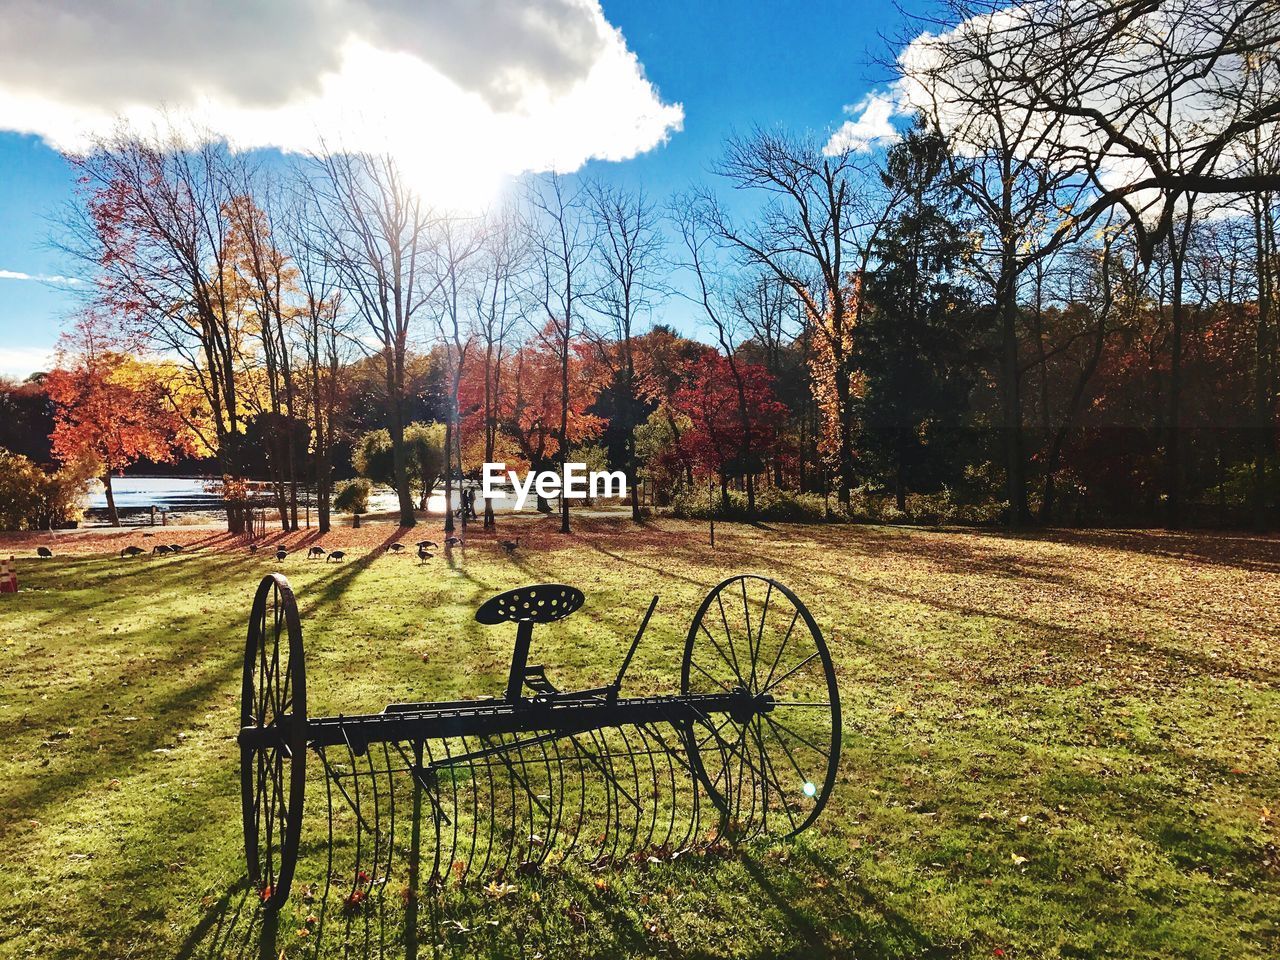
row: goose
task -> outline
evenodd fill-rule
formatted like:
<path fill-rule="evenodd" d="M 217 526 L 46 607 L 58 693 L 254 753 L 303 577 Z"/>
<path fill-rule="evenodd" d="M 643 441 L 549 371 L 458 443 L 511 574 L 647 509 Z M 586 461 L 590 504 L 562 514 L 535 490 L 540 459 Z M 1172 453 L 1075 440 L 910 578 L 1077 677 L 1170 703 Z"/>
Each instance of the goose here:
<path fill-rule="evenodd" d="M 424 541 L 424 544 L 418 544 L 417 555 L 421 563 L 427 560 L 432 558 L 434 556 L 427 549 Z"/>
<path fill-rule="evenodd" d="M 452 547 L 462 545 L 463 541 L 462 538 L 455 536 L 450 536 L 445 538 L 444 542 L 447 547 Z"/>
<path fill-rule="evenodd" d="M 341 561 L 345 556 L 345 552 L 341 550 L 333 550 L 328 555 L 327 560 L 334 561 Z"/>
<path fill-rule="evenodd" d="M 138 556 L 143 554 L 146 552 L 142 548 L 136 545 L 128 545 L 120 551 L 121 558 Z"/>
<path fill-rule="evenodd" d="M 321 546 L 315 545 L 310 547 L 307 554 L 307 559 L 313 559 L 317 557 L 322 557 L 326 555 L 326 550 Z"/>
<path fill-rule="evenodd" d="M 504 549 L 508 556 L 512 555 L 519 544 L 519 537 L 514 540 L 503 540 L 499 541 L 499 545 Z"/>
<path fill-rule="evenodd" d="M 259 548 L 257 543 L 253 543 L 249 545 L 249 552 L 255 555 Z"/>
<path fill-rule="evenodd" d="M 288 556 L 288 552 L 283 548 L 279 548 L 276 552 L 275 556 L 278 561 L 283 561 Z"/>
<path fill-rule="evenodd" d="M 389 545 L 388 549 L 392 552 L 401 552 L 404 548 L 404 543 L 396 542 Z"/>
<path fill-rule="evenodd" d="M 420 549 L 429 548 L 438 549 L 438 544 L 430 540 L 423 540 L 417 542 L 416 546 Z"/>
<path fill-rule="evenodd" d="M 41 558 L 53 558 L 53 553 L 51 549 L 44 546 L 37 547 L 37 556 Z"/>

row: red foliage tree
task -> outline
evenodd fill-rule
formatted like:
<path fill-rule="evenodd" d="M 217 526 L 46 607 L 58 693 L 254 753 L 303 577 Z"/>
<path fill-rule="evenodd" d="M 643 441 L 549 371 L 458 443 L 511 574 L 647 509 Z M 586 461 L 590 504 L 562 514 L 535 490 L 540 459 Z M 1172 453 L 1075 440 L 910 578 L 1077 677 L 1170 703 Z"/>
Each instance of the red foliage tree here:
<path fill-rule="evenodd" d="M 64 363 L 49 373 L 44 386 L 56 407 L 52 443 L 54 456 L 66 463 L 92 461 L 98 464 L 112 524 L 120 525 L 111 483 L 113 474 L 144 458 L 157 462 L 170 462 L 180 453 L 193 452 L 194 444 L 157 379 L 108 337 L 100 320 L 90 315 L 83 317 L 63 339 L 61 352 Z"/>
<path fill-rule="evenodd" d="M 501 439 L 496 448 L 505 455 L 508 450 L 533 470 L 547 470 L 557 466 L 562 396 L 562 370 L 558 346 L 549 337 L 539 337 L 502 359 L 497 378 L 502 387 L 491 400 Z M 588 412 L 602 386 L 600 369 L 593 361 L 587 344 L 574 343 L 569 362 L 569 402 L 566 433 L 569 443 L 577 444 L 599 437 L 607 420 Z M 477 437 L 483 429 L 484 366 L 475 361 L 464 364 L 459 393 L 459 407 L 464 413 L 464 433 Z M 546 503 L 539 499 L 539 509 L 546 509 Z"/>
<path fill-rule="evenodd" d="M 770 374 L 760 365 L 737 362 L 737 370 L 742 382 L 741 394 L 728 359 L 714 349 L 706 349 L 700 358 L 686 365 L 686 381 L 674 397 L 675 408 L 689 418 L 690 426 L 678 440 L 683 453 L 704 475 L 710 473 L 719 476 L 723 503 L 728 506 L 728 481 L 730 476 L 759 472 L 765 458 L 774 452 L 779 440 L 778 428 L 784 421 L 787 407 L 775 397 Z"/>

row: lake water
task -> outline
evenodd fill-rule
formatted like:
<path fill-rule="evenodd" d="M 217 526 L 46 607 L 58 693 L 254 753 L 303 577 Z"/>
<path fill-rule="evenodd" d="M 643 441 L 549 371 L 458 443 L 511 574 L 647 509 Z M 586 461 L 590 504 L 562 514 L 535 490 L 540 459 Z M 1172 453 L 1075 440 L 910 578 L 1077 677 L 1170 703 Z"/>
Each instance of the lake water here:
<path fill-rule="evenodd" d="M 129 476 L 113 478 L 112 487 L 117 508 L 123 510 L 144 510 L 154 506 L 158 510 L 177 512 L 222 512 L 224 505 L 220 497 L 205 490 L 208 480 L 202 478 Z M 395 493 L 391 488 L 375 487 L 370 497 L 369 512 L 376 513 L 396 510 L 398 503 Z M 105 513 L 107 506 L 105 489 L 99 481 L 91 486 L 88 502 L 89 510 L 95 514 Z M 437 492 L 429 500 L 429 510 L 443 513 L 445 500 L 443 492 Z M 505 511 L 513 508 L 514 503 L 502 497 L 494 499 L 494 509 Z M 455 492 L 453 499 L 453 506 L 458 506 L 458 496 Z"/>

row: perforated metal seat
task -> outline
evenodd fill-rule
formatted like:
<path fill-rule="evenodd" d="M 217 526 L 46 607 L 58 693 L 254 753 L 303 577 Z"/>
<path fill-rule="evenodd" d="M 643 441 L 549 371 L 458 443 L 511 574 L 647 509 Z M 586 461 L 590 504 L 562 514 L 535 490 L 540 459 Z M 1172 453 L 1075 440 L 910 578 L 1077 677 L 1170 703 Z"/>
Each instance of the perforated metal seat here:
<path fill-rule="evenodd" d="M 523 623 L 550 623 L 565 618 L 580 608 L 584 602 L 584 594 L 575 587 L 554 583 L 521 587 L 503 593 L 489 599 L 476 611 L 475 620 L 483 624 L 494 625 L 506 622 Z"/>

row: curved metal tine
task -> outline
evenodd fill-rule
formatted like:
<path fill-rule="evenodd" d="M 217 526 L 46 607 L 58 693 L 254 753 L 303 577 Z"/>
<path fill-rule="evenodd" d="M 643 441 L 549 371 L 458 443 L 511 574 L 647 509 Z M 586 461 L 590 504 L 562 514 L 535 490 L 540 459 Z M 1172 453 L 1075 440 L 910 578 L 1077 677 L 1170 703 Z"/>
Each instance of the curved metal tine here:
<path fill-rule="evenodd" d="M 618 854 L 618 845 L 622 832 L 622 818 L 623 814 L 621 799 L 624 789 L 615 769 L 615 753 L 606 740 L 604 730 L 594 730 L 593 741 L 599 744 L 598 755 L 602 763 L 608 770 L 608 785 L 614 788 L 608 790 L 611 802 L 608 814 L 610 819 L 606 824 L 600 860 L 605 865 L 615 864 Z M 607 854 L 603 849 L 604 845 L 608 847 Z"/>
<path fill-rule="evenodd" d="M 527 810 L 527 820 L 524 827 L 512 839 L 513 847 L 519 845 L 516 867 L 517 872 L 523 872 L 532 858 L 533 838 L 536 834 L 537 825 L 534 811 L 535 803 L 541 808 L 543 805 L 540 799 L 536 796 L 524 751 L 525 745 L 521 737 L 515 736 L 507 749 L 516 755 L 518 762 L 514 764 L 505 752 L 502 757 L 513 780 L 513 784 L 517 784 L 524 790 L 526 802 L 518 807 L 517 824 L 521 821 L 523 813 Z"/>
<path fill-rule="evenodd" d="M 555 772 L 555 784 L 549 788 L 553 791 L 555 816 L 547 835 L 543 855 L 538 865 L 541 869 L 553 849 L 558 845 L 563 822 L 565 791 L 564 757 L 560 747 L 560 742 L 558 738 L 545 745 L 550 747 L 554 757 L 551 761 L 551 767 Z"/>
<path fill-rule="evenodd" d="M 660 792 L 656 756 L 657 748 L 652 742 L 644 725 L 638 725 L 634 728 L 637 736 L 641 739 L 644 755 L 647 760 L 650 789 L 647 799 L 648 809 L 647 825 L 642 839 L 638 836 L 636 853 L 647 856 L 652 852 L 653 840 L 656 831 L 660 804 Z"/>
<path fill-rule="evenodd" d="M 389 745 L 385 740 L 382 745 L 382 753 L 385 766 L 386 828 L 385 854 L 381 874 L 374 870 L 371 882 L 379 885 L 377 898 L 378 910 L 379 943 L 387 943 L 386 924 L 387 920 L 386 903 L 387 891 L 394 873 L 395 837 L 395 796 L 397 781 L 391 759 Z M 372 758 L 370 764 L 372 772 Z"/>
<path fill-rule="evenodd" d="M 546 797 L 549 808 L 543 833 L 537 846 L 537 858 L 531 858 L 531 869 L 540 871 L 549 854 L 554 841 L 554 835 L 558 827 L 562 798 L 559 788 L 553 782 L 553 764 L 548 749 L 548 744 L 554 745 L 554 740 L 539 739 L 537 743 L 542 755 L 542 767 L 546 776 Z"/>
<path fill-rule="evenodd" d="M 774 789 L 778 791 L 780 803 L 790 825 L 790 832 L 797 830 L 801 821 L 797 821 L 792 811 L 792 806 L 778 776 L 777 771 L 763 745 L 763 740 L 761 740 L 761 755 L 767 772 L 772 778 Z M 807 781 L 804 775 L 797 769 L 802 783 Z"/>
<path fill-rule="evenodd" d="M 370 790 L 372 803 L 374 832 L 371 845 L 373 858 L 368 871 L 368 883 L 369 887 L 366 893 L 366 897 L 371 896 L 374 884 L 378 882 L 379 876 L 378 868 L 381 860 L 382 837 L 382 815 L 379 788 L 379 779 L 373 766 L 373 750 L 366 750 L 364 755 L 369 769 Z"/>
<path fill-rule="evenodd" d="M 481 786 L 478 781 L 475 769 L 468 767 L 467 788 L 471 795 L 470 836 L 470 843 L 466 863 L 458 873 L 457 877 L 459 884 L 463 884 L 471 874 L 475 861 L 479 827 Z M 462 751 L 467 753 L 469 749 L 466 738 L 462 736 L 460 740 Z"/>
<path fill-rule="evenodd" d="M 336 785 L 348 806 L 356 816 L 359 826 L 365 829 L 369 829 L 363 819 L 356 803 L 341 782 L 341 774 L 334 770 L 329 762 L 324 748 L 317 747 L 316 751 L 326 772 L 326 779 Z M 352 776 L 353 784 L 359 778 Z"/>
<path fill-rule="evenodd" d="M 578 808 L 574 821 L 574 829 L 562 858 L 566 860 L 576 852 L 581 833 L 586 812 L 585 800 L 586 796 L 586 785 L 585 764 L 577 743 L 576 737 L 571 735 L 568 739 L 573 746 L 573 760 L 576 766 L 577 774 L 577 786 Z M 572 774 L 569 779 L 573 780 Z"/>
<path fill-rule="evenodd" d="M 384 892 L 394 872 L 394 857 L 396 849 L 395 839 L 396 809 L 395 795 L 396 779 L 392 770 L 392 764 L 388 743 L 384 741 L 383 746 L 383 755 L 387 770 L 388 796 L 388 811 L 387 818 L 388 826 L 387 849 L 385 872 Z"/>
<path fill-rule="evenodd" d="M 508 774 L 506 779 L 509 787 L 510 801 L 510 825 L 506 836 L 504 861 L 499 871 L 500 875 L 505 878 L 507 876 L 513 854 L 513 848 L 518 829 L 518 802 L 515 789 L 515 779 L 511 775 L 510 767 L 508 765 L 507 770 Z M 481 738 L 481 742 L 487 744 L 487 738 Z M 503 738 L 499 735 L 499 744 Z"/>
<path fill-rule="evenodd" d="M 414 768 L 414 759 L 417 755 L 417 745 L 412 756 L 406 757 L 410 770 L 410 781 L 415 791 L 420 791 L 426 798 L 431 811 L 431 818 L 433 826 L 433 839 L 432 866 L 428 876 L 428 882 L 433 888 L 438 884 L 440 877 L 439 871 L 441 850 L 440 836 L 441 816 L 437 791 L 433 790 L 424 773 L 420 775 Z M 420 742 L 423 755 L 428 766 L 433 762 L 430 741 L 425 739 Z M 403 757 L 405 752 L 396 744 Z M 419 848 L 418 857 L 421 865 L 421 852 Z M 421 866 L 418 871 L 421 878 Z"/>
<path fill-rule="evenodd" d="M 666 782 L 669 787 L 666 824 L 666 831 L 658 847 L 668 854 L 672 849 L 672 841 L 676 827 L 679 797 L 673 752 L 673 748 L 666 743 L 655 726 L 647 724 L 644 727 L 653 741 L 661 748 L 661 752 L 666 764 L 667 773 Z M 657 817 L 657 806 L 655 802 L 655 825 Z"/>
<path fill-rule="evenodd" d="M 582 733 L 572 738 L 585 764 L 589 764 L 599 775 L 599 780 L 590 777 L 587 782 L 593 788 L 598 783 L 603 792 L 603 824 L 597 832 L 597 818 L 590 815 L 601 807 L 596 803 L 584 819 L 588 821 L 588 839 L 590 855 L 584 853 L 584 857 L 589 864 L 598 865 L 604 857 L 613 814 L 613 806 L 616 799 L 615 791 L 611 787 L 611 779 L 603 762 L 598 755 L 598 747 L 597 732 L 593 729 L 584 732 L 596 749 L 587 748 L 579 739 Z"/>
<path fill-rule="evenodd" d="M 493 776 L 493 768 L 486 765 L 481 768 L 471 764 L 472 776 L 475 777 L 477 770 L 484 769 L 487 792 L 487 810 L 490 821 L 486 826 L 485 834 L 486 838 L 484 862 L 478 872 L 478 876 L 482 879 L 488 875 L 492 857 L 495 838 L 496 824 L 496 789 Z M 479 830 L 480 810 L 478 802 L 474 812 L 474 829 Z M 476 796 L 479 797 L 479 789 Z M 464 747 L 466 742 L 464 737 Z"/>
<path fill-rule="evenodd" d="M 655 738 L 660 742 L 668 756 L 671 772 L 672 797 L 670 830 L 664 844 L 672 855 L 685 852 L 698 831 L 698 788 L 697 777 L 689 763 L 687 756 L 682 756 L 680 752 L 686 749 L 687 737 L 692 736 L 691 728 L 684 725 L 673 728 L 677 734 L 673 742 L 668 742 L 657 725 L 652 725 L 651 730 Z M 674 840 L 678 816 L 685 824 L 685 831 L 678 841 Z M 681 816 L 681 796 L 683 792 L 687 797 L 687 816 Z M 678 779 L 674 768 L 678 762 L 682 768 L 682 774 Z M 680 784 L 688 785 L 688 791 L 680 791 Z"/>
<path fill-rule="evenodd" d="M 638 802 L 632 816 L 627 817 L 632 824 L 631 835 L 625 847 L 625 852 L 628 857 L 637 851 L 637 842 L 642 822 L 652 803 L 651 797 L 646 801 L 646 793 L 641 783 L 640 776 L 641 763 L 637 763 L 637 751 L 625 726 L 621 726 L 616 729 L 623 741 L 625 749 L 625 755 L 630 762 L 634 787 L 633 794 Z"/>
<path fill-rule="evenodd" d="M 349 898 L 353 897 L 358 889 L 360 868 L 364 831 L 363 826 L 365 822 L 361 812 L 360 783 L 360 777 L 351 776 L 353 807 L 357 821 L 352 882 L 352 889 Z M 351 768 L 353 775 L 356 768 L 356 757 L 348 742 L 346 746 L 351 762 Z"/>
<path fill-rule="evenodd" d="M 606 730 L 598 730 L 598 740 L 601 745 L 601 756 L 605 761 L 610 773 L 612 781 L 617 791 L 614 795 L 612 828 L 606 831 L 606 838 L 609 842 L 609 849 L 606 862 L 610 865 L 615 864 L 619 857 L 619 843 L 623 836 L 623 825 L 624 813 L 621 798 L 626 790 L 618 771 L 618 753 L 606 739 Z M 638 808 L 639 800 L 632 794 L 633 805 Z"/>
<path fill-rule="evenodd" d="M 449 807 L 452 812 L 447 854 L 442 856 L 443 844 L 441 834 L 437 834 L 437 867 L 442 860 L 445 864 L 444 876 L 440 879 L 446 883 L 452 874 L 461 883 L 460 871 L 455 866 L 458 862 L 458 837 L 460 814 L 458 796 L 459 785 L 457 771 L 450 768 L 450 802 Z M 447 761 L 451 757 L 452 749 L 449 738 L 444 738 L 443 743 Z M 437 795 L 440 791 L 440 778 L 437 772 L 436 781 Z"/>

